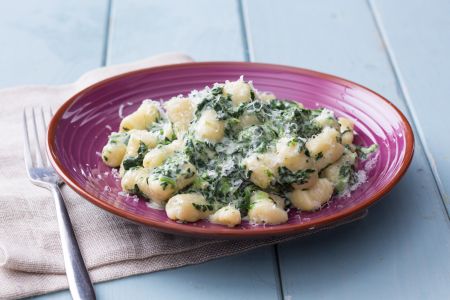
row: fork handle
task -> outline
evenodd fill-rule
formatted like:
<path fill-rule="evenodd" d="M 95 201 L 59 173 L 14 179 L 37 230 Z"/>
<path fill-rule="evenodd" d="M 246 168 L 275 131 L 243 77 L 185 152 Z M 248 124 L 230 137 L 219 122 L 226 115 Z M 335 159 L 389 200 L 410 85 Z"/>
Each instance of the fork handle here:
<path fill-rule="evenodd" d="M 89 300 L 96 299 L 94 289 L 80 251 L 64 201 L 61 191 L 57 185 L 52 185 L 50 189 L 54 198 L 57 213 L 57 217 L 63 253 L 65 268 L 69 285 L 69 288 L 73 299 L 78 300 Z"/>

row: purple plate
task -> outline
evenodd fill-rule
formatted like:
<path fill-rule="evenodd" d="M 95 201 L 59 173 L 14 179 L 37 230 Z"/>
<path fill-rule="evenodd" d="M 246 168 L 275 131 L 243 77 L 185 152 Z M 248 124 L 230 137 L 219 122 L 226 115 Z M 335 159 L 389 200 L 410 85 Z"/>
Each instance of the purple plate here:
<path fill-rule="evenodd" d="M 75 95 L 59 108 L 50 124 L 47 145 L 53 165 L 68 185 L 90 202 L 117 215 L 166 232 L 221 238 L 249 238 L 297 233 L 313 227 L 317 228 L 345 219 L 366 208 L 392 189 L 406 171 L 412 159 L 414 147 L 414 137 L 407 119 L 393 104 L 378 94 L 358 84 L 330 75 L 298 68 L 276 65 L 238 62 L 206 62 L 172 65 L 145 69 L 120 75 L 103 81 L 89 87 Z M 355 144 L 368 146 L 376 142 L 380 149 L 366 161 L 359 165 L 359 169 L 366 171 L 367 179 L 350 196 L 332 199 L 327 206 L 316 212 L 299 212 L 290 210 L 288 223 L 274 226 L 254 226 L 245 221 L 239 226 L 233 228 L 212 224 L 205 220 L 190 224 L 181 224 L 170 220 L 164 211 L 149 207 L 145 200 L 121 194 L 120 179 L 116 178 L 110 168 L 103 164 L 99 154 L 111 131 L 118 129 L 121 117 L 135 111 L 143 99 L 166 100 L 175 95 L 186 94 L 194 89 L 201 89 L 216 82 L 236 79 L 243 74 L 246 80 L 252 80 L 257 90 L 274 92 L 278 98 L 293 99 L 301 102 L 308 108 L 325 107 L 334 111 L 337 116 L 344 116 L 355 120 Z"/>

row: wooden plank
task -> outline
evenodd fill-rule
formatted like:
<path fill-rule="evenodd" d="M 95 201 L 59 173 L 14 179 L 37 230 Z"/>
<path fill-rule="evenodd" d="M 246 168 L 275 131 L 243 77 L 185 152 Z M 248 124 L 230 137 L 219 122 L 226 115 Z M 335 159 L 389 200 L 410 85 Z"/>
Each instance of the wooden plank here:
<path fill-rule="evenodd" d="M 450 111 L 450 86 L 448 82 L 450 75 L 450 62 L 448 58 L 450 51 L 450 2 L 445 0 L 438 0 L 426 5 L 423 1 L 393 1 L 379 0 L 372 3 L 373 11 L 378 15 L 380 29 L 385 33 L 386 42 L 395 69 L 418 130 L 419 135 L 424 145 L 432 169 L 435 176 L 450 218 L 450 138 L 437 138 L 437 129 L 442 127 Z"/>
<path fill-rule="evenodd" d="M 115 63 L 125 62 L 138 59 L 162 52 L 180 51 L 192 55 L 195 60 L 243 60 L 244 56 L 237 2 L 225 0 L 215 1 L 213 5 L 209 0 L 179 1 L 175 0 L 165 1 L 149 1 L 133 0 L 131 1 L 114 1 L 113 5 L 111 35 L 108 60 Z"/>
<path fill-rule="evenodd" d="M 450 251 L 450 226 L 439 193 L 420 143 L 418 143 L 414 160 L 406 176 L 394 190 L 379 203 L 370 209 L 368 217 L 362 221 L 304 239 L 288 243 L 279 247 L 280 265 L 285 299 L 384 299 L 444 299 L 450 296 L 448 281 L 450 273 L 450 262 L 447 258 Z M 258 61 L 296 65 L 336 74 L 364 84 L 383 94 L 399 106 L 402 111 L 408 111 L 393 72 L 382 40 L 378 32 L 369 5 L 361 1 L 349 0 L 344 3 L 330 0 L 312 1 L 285 1 L 279 2 L 244 0 L 244 7 L 251 52 L 249 56 Z M 392 18 L 397 17 L 392 11 Z"/>
<path fill-rule="evenodd" d="M 272 256 L 265 248 L 252 251 L 242 255 L 217 260 L 194 266 L 125 278 L 108 282 L 96 284 L 97 299 L 215 299 L 219 300 L 224 299 L 276 299 L 278 294 L 278 288 L 274 280 L 273 275 Z M 55 300 L 70 299 L 68 291 L 63 291 L 36 298 L 35 299 Z"/>
<path fill-rule="evenodd" d="M 39 1 L 5 1 L 0 12 L 0 79 L 0 88 L 20 84 L 59 84 L 73 81 L 85 72 L 100 65 L 102 56 L 107 0 L 97 1 L 84 0 L 56 1 L 47 0 Z"/>
<path fill-rule="evenodd" d="M 97 290 L 101 299 L 123 299 L 127 298 L 134 299 L 224 299 L 277 299 L 278 289 L 273 274 L 272 254 L 267 247 L 238 256 L 221 259 L 199 265 L 128 278 L 115 282 L 111 285 L 101 284 Z"/>
<path fill-rule="evenodd" d="M 184 51 L 199 60 L 227 59 L 232 60 L 241 60 L 244 56 L 237 2 L 221 1 L 213 5 L 208 1 L 145 1 L 122 1 L 114 0 L 112 7 L 110 38 L 107 63 L 114 64 L 146 57 L 161 52 L 173 50 Z M 276 299 L 280 292 L 278 282 L 276 261 L 272 247 L 265 247 L 242 255 L 220 259 L 200 265 L 131 277 L 129 278 L 96 284 L 96 290 L 99 299 L 143 299 L 147 298 L 162 299 L 168 298 L 173 299 L 231 299 Z M 66 299 L 69 295 L 67 290 L 42 297 L 42 299 Z M 197 18 L 198 15 L 207 16 L 214 16 L 214 18 Z"/>

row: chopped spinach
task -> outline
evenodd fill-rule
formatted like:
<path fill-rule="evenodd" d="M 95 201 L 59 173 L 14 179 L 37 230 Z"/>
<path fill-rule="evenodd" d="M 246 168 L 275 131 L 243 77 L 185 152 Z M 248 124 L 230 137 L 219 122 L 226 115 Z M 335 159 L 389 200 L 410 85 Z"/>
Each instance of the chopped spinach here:
<path fill-rule="evenodd" d="M 127 145 L 130 137 L 130 134 L 126 132 L 114 132 L 112 133 L 111 133 L 108 139 L 108 143 L 113 144 L 119 144 L 121 143 Z"/>
<path fill-rule="evenodd" d="M 287 168 L 283 166 L 278 168 L 278 173 L 277 184 L 279 184 L 283 189 L 292 190 L 291 185 L 294 184 L 303 184 L 309 181 L 310 174 L 315 173 L 315 169 L 306 169 L 293 172 Z"/>
<path fill-rule="evenodd" d="M 319 152 L 318 154 L 317 152 L 316 158 L 315 156 L 316 161 L 322 159 L 323 157 L 323 152 Z"/>
<path fill-rule="evenodd" d="M 202 212 L 211 211 L 214 209 L 213 205 L 209 204 L 202 204 L 192 203 L 193 207 L 198 210 Z"/>
<path fill-rule="evenodd" d="M 130 192 L 130 193 L 138 196 L 144 198 L 148 198 L 139 188 L 137 184 L 135 184 L 133 188 Z"/>
<path fill-rule="evenodd" d="M 140 144 L 138 151 L 138 155 L 133 157 L 126 157 L 123 161 L 123 166 L 124 170 L 128 170 L 134 167 L 137 167 L 142 166 L 144 157 L 148 150 L 148 148 L 146 144 L 141 141 Z"/>
<path fill-rule="evenodd" d="M 372 144 L 371 146 L 367 147 L 360 146 L 356 146 L 356 151 L 358 155 L 359 158 L 364 160 L 367 159 L 368 156 L 378 150 L 378 145 L 376 144 Z"/>
<path fill-rule="evenodd" d="M 356 182 L 356 175 L 355 170 L 353 165 L 349 163 L 346 163 L 340 167 L 339 173 L 339 177 L 338 181 L 335 186 L 335 191 L 339 194 L 345 191 L 346 188 L 350 186 Z"/>

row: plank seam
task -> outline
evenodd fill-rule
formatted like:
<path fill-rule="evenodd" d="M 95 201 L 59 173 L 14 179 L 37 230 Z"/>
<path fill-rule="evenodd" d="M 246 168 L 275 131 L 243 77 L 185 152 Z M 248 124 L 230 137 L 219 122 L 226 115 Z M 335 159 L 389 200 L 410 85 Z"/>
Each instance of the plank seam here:
<path fill-rule="evenodd" d="M 246 7 L 242 0 L 237 0 L 238 2 L 238 8 L 240 23 L 241 34 L 244 51 L 244 57 L 245 61 L 254 61 L 254 54 L 253 47 L 250 35 L 249 34 L 250 30 L 248 20 Z"/>
<path fill-rule="evenodd" d="M 101 66 L 105 66 L 108 64 L 110 40 L 111 40 L 111 23 L 112 3 L 113 0 L 108 0 L 108 2 L 106 12 L 106 17 L 103 43 L 102 56 Z"/>
<path fill-rule="evenodd" d="M 275 269 L 277 281 L 277 285 L 279 293 L 278 295 L 280 300 L 284 300 L 285 299 L 284 294 L 284 290 L 281 271 L 281 266 L 279 257 L 278 244 L 274 244 L 276 245 L 273 245 L 275 259 L 275 263 L 276 263 Z"/>
<path fill-rule="evenodd" d="M 367 0 L 368 5 L 376 26 L 378 32 L 385 46 L 386 51 L 389 63 L 396 79 L 397 84 L 407 110 L 412 119 L 412 127 L 417 133 L 419 142 L 425 154 L 428 164 L 430 168 L 439 193 L 448 217 L 450 220 L 450 203 L 446 203 L 445 191 L 435 163 L 434 158 L 426 142 L 425 136 L 420 125 L 419 119 L 413 105 L 410 94 L 396 58 L 392 47 L 390 43 L 379 13 L 375 5 L 372 0 Z"/>

